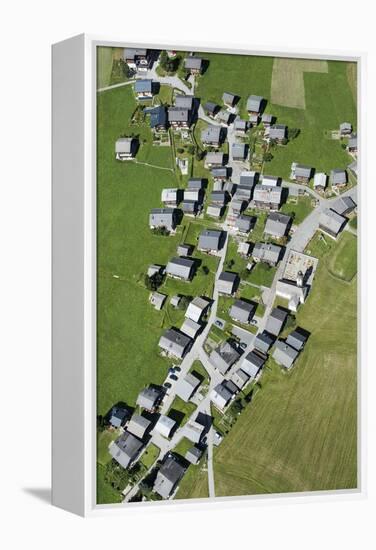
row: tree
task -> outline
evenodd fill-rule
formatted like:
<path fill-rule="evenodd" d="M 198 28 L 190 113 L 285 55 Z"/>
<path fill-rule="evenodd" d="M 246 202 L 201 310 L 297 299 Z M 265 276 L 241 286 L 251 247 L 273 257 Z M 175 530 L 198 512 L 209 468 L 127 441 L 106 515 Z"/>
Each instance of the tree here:
<path fill-rule="evenodd" d="M 189 145 L 187 148 L 188 153 L 192 155 L 195 153 L 195 146 L 193 145 Z"/>
<path fill-rule="evenodd" d="M 187 296 L 181 296 L 181 298 L 178 305 L 178 309 L 183 310 L 185 310 L 188 306 L 192 298 L 193 297 Z"/>
<path fill-rule="evenodd" d="M 163 283 L 164 277 L 161 273 L 155 273 L 150 277 L 146 274 L 145 273 L 144 283 L 147 289 L 154 291 L 156 291 L 159 287 Z"/>
<path fill-rule="evenodd" d="M 180 154 L 184 153 L 184 148 L 180 147 L 178 149 L 177 147 L 177 152 Z"/>
<path fill-rule="evenodd" d="M 197 149 L 196 154 L 195 156 L 197 161 L 201 161 L 204 157 L 205 156 L 205 152 L 200 149 Z"/>
<path fill-rule="evenodd" d="M 273 155 L 269 152 L 267 152 L 266 154 L 265 152 L 263 159 L 265 162 L 269 162 L 273 159 Z"/>
<path fill-rule="evenodd" d="M 281 142 L 283 146 L 284 145 L 287 145 L 288 141 L 288 139 L 287 138 L 283 138 Z"/>
<path fill-rule="evenodd" d="M 294 128 L 288 128 L 288 139 L 293 139 L 297 138 L 300 133 L 300 129 Z"/>
<path fill-rule="evenodd" d="M 285 328 L 290 329 L 292 329 L 296 327 L 296 318 L 294 315 L 290 314 L 289 314 L 286 321 Z"/>
<path fill-rule="evenodd" d="M 162 69 L 167 70 L 167 64 L 169 59 L 166 50 L 162 50 L 162 51 L 159 58 L 159 62 Z"/>
<path fill-rule="evenodd" d="M 206 275 L 208 275 L 210 271 L 208 267 L 204 265 L 201 268 L 202 272 Z"/>
<path fill-rule="evenodd" d="M 230 259 L 227 263 L 227 267 L 230 269 L 234 266 L 234 262 L 235 263 L 233 259 Z"/>

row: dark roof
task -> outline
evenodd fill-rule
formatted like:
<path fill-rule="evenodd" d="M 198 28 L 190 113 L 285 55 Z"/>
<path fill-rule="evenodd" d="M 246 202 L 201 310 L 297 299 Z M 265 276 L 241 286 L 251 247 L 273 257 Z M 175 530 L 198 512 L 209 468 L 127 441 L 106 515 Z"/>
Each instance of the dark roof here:
<path fill-rule="evenodd" d="M 181 108 L 192 109 L 193 103 L 193 96 L 185 95 L 177 95 L 175 98 L 175 106 Z"/>
<path fill-rule="evenodd" d="M 189 109 L 177 107 L 170 107 L 168 110 L 168 120 L 171 122 L 188 122 L 189 118 Z"/>
<path fill-rule="evenodd" d="M 301 350 L 305 343 L 307 339 L 305 335 L 300 332 L 296 330 L 295 330 L 289 334 L 286 340 L 286 343 L 290 346 L 299 351 Z"/>
<path fill-rule="evenodd" d="M 153 128 L 159 126 L 165 126 L 167 122 L 167 111 L 165 106 L 160 105 L 160 106 L 153 108 L 150 112 L 149 110 L 150 116 L 150 124 L 151 128 Z"/>
<path fill-rule="evenodd" d="M 207 111 L 211 113 L 215 113 L 220 107 L 215 103 L 210 101 L 207 101 L 203 106 L 204 111 Z"/>

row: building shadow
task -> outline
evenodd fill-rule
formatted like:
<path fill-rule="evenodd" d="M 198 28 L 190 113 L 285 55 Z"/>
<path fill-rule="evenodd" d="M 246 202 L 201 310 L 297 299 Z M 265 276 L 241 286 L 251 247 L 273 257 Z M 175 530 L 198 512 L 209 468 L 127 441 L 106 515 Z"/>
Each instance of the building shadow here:
<path fill-rule="evenodd" d="M 51 505 L 52 501 L 52 492 L 51 488 L 31 488 L 27 487 L 22 489 L 24 493 L 28 494 L 36 499 Z"/>

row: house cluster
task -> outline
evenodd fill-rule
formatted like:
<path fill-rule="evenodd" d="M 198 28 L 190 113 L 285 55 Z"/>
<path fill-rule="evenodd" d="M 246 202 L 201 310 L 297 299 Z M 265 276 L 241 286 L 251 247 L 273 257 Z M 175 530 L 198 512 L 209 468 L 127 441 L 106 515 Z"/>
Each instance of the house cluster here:
<path fill-rule="evenodd" d="M 356 205 L 350 196 L 344 196 L 337 199 L 331 208 L 325 209 L 320 216 L 319 221 L 319 229 L 324 233 L 334 239 L 338 237 L 339 233 L 344 229 L 348 221 L 348 215 L 352 213 L 356 209 Z"/>
<path fill-rule="evenodd" d="M 312 167 L 293 162 L 291 166 L 291 179 L 301 184 L 309 185 L 313 177 L 313 188 L 319 192 L 324 192 L 328 184 L 330 184 L 333 191 L 338 191 L 344 188 L 348 183 L 348 173 L 346 169 L 342 168 L 335 168 L 331 170 L 329 176 L 323 172 L 316 172 L 314 168 Z"/>

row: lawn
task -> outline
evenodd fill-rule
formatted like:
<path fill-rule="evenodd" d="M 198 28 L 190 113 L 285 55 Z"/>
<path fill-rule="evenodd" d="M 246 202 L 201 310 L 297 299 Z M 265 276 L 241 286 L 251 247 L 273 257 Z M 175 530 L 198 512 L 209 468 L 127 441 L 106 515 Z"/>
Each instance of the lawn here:
<path fill-rule="evenodd" d="M 208 386 L 210 381 L 208 373 L 202 364 L 200 360 L 195 360 L 192 365 L 192 366 L 189 371 L 192 374 L 201 380 L 201 383 L 198 389 L 202 394 L 202 389 L 207 389 Z"/>
<path fill-rule="evenodd" d="M 209 498 L 207 463 L 204 456 L 197 465 L 190 465 L 179 485 L 178 491 L 174 499 L 188 499 Z"/>
<path fill-rule="evenodd" d="M 280 211 L 281 212 L 289 215 L 293 215 L 293 224 L 299 225 L 312 211 L 314 207 L 312 205 L 312 197 L 302 196 L 292 199 L 288 199 L 286 203 L 281 206 Z"/>
<path fill-rule="evenodd" d="M 122 56 L 123 50 L 122 48 L 109 47 L 105 46 L 99 46 L 97 49 L 97 87 L 100 88 L 127 81 L 127 77 L 124 71 L 124 65 L 120 60 Z"/>
<path fill-rule="evenodd" d="M 119 503 L 123 501 L 123 496 L 119 492 L 112 488 L 109 484 L 104 481 L 105 467 L 97 463 L 97 503 L 102 504 L 110 504 Z"/>
<path fill-rule="evenodd" d="M 253 268 L 248 277 L 247 281 L 257 285 L 261 285 L 269 288 L 272 284 L 275 274 L 277 267 L 272 267 L 265 263 L 258 262 Z"/>
<path fill-rule="evenodd" d="M 297 315 L 298 325 L 310 331 L 311 335 L 293 370 L 285 375 L 271 359 L 261 379 L 261 388 L 250 405 L 243 411 L 235 425 L 215 453 L 215 471 L 216 493 L 220 496 L 280 492 L 341 489 L 356 487 L 357 440 L 356 413 L 356 278 L 348 284 L 332 276 L 327 267 L 332 253 L 339 257 L 347 253 L 341 241 L 326 248 L 321 241 L 310 243 L 309 247 L 320 259 L 312 292 L 306 304 L 301 307 Z"/>
<path fill-rule="evenodd" d="M 142 454 L 141 459 L 142 464 L 145 466 L 146 470 L 149 470 L 150 468 L 154 463 L 158 457 L 160 453 L 160 449 L 155 445 L 151 443 Z"/>
<path fill-rule="evenodd" d="M 109 444 L 116 439 L 119 435 L 119 430 L 105 430 L 101 432 L 98 432 L 97 437 L 97 459 L 100 464 L 104 466 L 111 460 L 111 456 L 108 450 Z"/>
<path fill-rule="evenodd" d="M 334 253 L 330 259 L 329 265 L 331 273 L 343 280 L 350 282 L 356 274 L 357 270 L 357 238 L 353 235 L 345 231 L 340 238 L 339 244 Z"/>
<path fill-rule="evenodd" d="M 195 404 L 188 402 L 184 402 L 180 397 L 176 396 L 171 406 L 167 415 L 171 418 L 176 421 L 179 427 L 183 426 L 187 421 L 196 408 Z"/>

